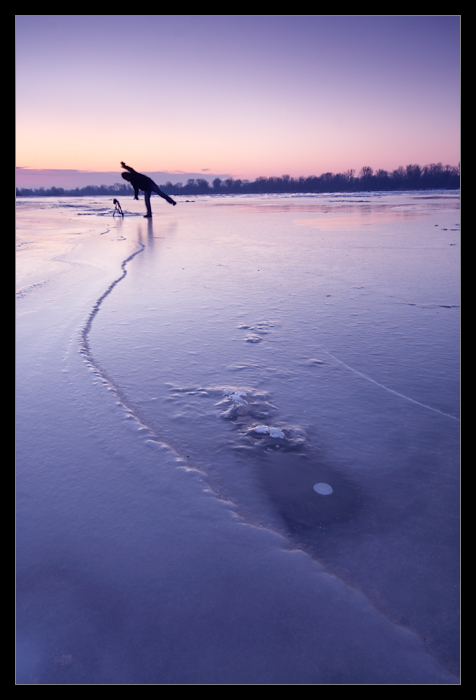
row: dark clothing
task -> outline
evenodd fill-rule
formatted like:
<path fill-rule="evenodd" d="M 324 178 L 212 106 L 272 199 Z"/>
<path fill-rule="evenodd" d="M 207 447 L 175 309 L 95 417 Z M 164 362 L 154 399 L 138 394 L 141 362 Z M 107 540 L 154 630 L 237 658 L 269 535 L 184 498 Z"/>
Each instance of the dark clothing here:
<path fill-rule="evenodd" d="M 138 173 L 130 167 L 125 166 L 131 175 L 127 176 L 124 172 L 122 175 L 123 178 L 130 182 L 134 189 L 134 194 L 137 199 L 139 190 L 144 191 L 152 191 L 156 186 L 152 179 L 142 174 Z"/>
<path fill-rule="evenodd" d="M 138 194 L 139 190 L 144 191 L 146 198 L 146 204 L 148 204 L 151 192 L 154 192 L 165 199 L 171 204 L 175 205 L 176 203 L 167 195 L 161 191 L 151 178 L 137 172 L 132 168 L 121 162 L 122 167 L 127 170 L 129 174 L 123 172 L 122 177 L 130 183 L 134 189 L 134 195 L 135 199 L 138 199 Z"/>

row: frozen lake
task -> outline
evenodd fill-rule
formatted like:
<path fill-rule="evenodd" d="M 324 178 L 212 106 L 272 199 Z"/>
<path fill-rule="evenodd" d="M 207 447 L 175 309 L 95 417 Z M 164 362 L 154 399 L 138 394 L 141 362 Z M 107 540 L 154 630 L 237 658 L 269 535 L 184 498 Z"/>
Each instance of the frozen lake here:
<path fill-rule="evenodd" d="M 446 684 L 459 683 L 459 276 L 460 258 L 459 193 L 441 191 L 179 199 L 176 208 L 153 196 L 153 220 L 144 219 L 145 202 L 121 199 L 125 219 L 112 218 L 112 200 L 98 197 L 17 200 L 17 682 L 25 684 Z"/>

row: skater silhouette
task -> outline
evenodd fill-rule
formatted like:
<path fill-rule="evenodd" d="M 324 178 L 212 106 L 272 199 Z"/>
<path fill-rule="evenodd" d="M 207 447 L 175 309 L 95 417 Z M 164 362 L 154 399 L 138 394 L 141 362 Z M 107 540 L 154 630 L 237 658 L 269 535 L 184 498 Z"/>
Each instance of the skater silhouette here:
<path fill-rule="evenodd" d="M 176 202 L 166 194 L 161 191 L 151 178 L 137 172 L 132 168 L 121 162 L 121 166 L 129 172 L 125 173 L 122 173 L 122 178 L 129 182 L 134 187 L 134 199 L 138 200 L 138 194 L 139 190 L 144 191 L 145 200 L 147 211 L 145 218 L 152 218 L 152 213 L 150 203 L 151 192 L 154 192 L 163 198 L 171 204 L 175 206 Z"/>
<path fill-rule="evenodd" d="M 117 213 L 120 216 L 124 217 L 124 214 L 120 204 L 118 200 L 117 199 L 113 199 L 113 203 L 115 206 L 115 208 L 113 214 L 113 219 Z"/>

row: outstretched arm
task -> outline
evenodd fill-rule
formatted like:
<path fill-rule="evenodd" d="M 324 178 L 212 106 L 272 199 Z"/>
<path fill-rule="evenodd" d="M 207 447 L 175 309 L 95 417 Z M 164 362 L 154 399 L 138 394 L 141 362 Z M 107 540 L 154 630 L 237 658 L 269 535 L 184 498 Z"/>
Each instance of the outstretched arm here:
<path fill-rule="evenodd" d="M 129 166 L 128 166 L 123 162 L 121 162 L 121 167 L 127 170 L 131 173 L 136 173 L 136 171 L 132 168 Z"/>

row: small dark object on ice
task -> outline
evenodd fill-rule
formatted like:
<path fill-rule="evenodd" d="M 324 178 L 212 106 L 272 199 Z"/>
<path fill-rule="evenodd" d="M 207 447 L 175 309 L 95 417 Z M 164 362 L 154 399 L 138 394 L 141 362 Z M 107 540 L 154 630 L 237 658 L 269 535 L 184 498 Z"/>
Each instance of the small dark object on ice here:
<path fill-rule="evenodd" d="M 117 214 L 123 217 L 124 217 L 124 213 L 118 200 L 117 199 L 113 199 L 113 203 L 115 206 L 113 217 Z"/>

